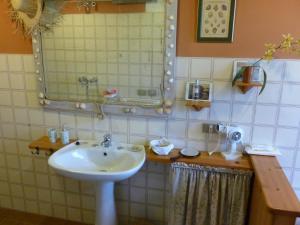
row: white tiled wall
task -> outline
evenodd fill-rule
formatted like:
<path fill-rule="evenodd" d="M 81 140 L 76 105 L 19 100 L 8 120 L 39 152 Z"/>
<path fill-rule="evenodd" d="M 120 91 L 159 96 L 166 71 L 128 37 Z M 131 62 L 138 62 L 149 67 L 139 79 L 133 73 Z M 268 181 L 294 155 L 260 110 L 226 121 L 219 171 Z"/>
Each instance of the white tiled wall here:
<path fill-rule="evenodd" d="M 245 95 L 240 94 L 238 90 L 231 88 L 231 72 L 233 59 L 211 58 L 178 58 L 176 85 L 177 99 L 174 114 L 167 120 L 161 119 L 107 116 L 102 122 L 87 114 L 45 111 L 40 107 L 37 100 L 36 81 L 33 66 L 33 57 L 29 55 L 0 55 L 0 117 L 1 121 L 0 138 L 0 206 L 12 208 L 47 215 L 92 223 L 94 218 L 94 196 L 92 184 L 64 178 L 55 174 L 47 165 L 47 158 L 43 155 L 33 157 L 27 147 L 28 143 L 46 133 L 48 127 L 60 127 L 62 123 L 67 125 L 71 130 L 73 137 L 88 138 L 101 138 L 104 133 L 111 132 L 115 140 L 132 143 L 143 143 L 156 137 L 166 136 L 174 142 L 177 147 L 192 146 L 203 150 L 208 149 L 205 135 L 201 133 L 201 124 L 208 121 L 215 122 L 230 122 L 238 124 L 245 130 L 247 143 L 271 144 L 277 146 L 283 153 L 279 160 L 296 192 L 300 198 L 300 104 L 299 100 L 300 80 L 300 61 L 293 60 L 272 62 L 268 67 L 269 80 L 266 89 L 262 95 L 258 96 L 258 90 L 254 89 Z M 133 217 L 145 217 L 153 220 L 155 224 L 163 224 L 167 217 L 166 202 L 167 176 L 168 166 L 152 163 L 147 163 L 139 173 L 131 179 L 118 184 L 116 188 L 116 194 L 118 210 L 122 224 L 128 224 Z M 186 108 L 183 101 L 185 82 L 194 79 L 213 81 L 214 87 L 212 108 L 197 112 Z"/>

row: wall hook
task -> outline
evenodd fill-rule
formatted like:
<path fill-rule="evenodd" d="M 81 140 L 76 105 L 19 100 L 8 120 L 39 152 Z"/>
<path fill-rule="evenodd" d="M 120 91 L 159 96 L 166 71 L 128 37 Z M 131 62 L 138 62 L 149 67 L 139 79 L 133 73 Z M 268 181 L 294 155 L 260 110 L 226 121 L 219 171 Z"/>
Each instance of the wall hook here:
<path fill-rule="evenodd" d="M 54 152 L 51 148 L 50 150 L 45 152 L 45 156 L 47 157 L 51 156 Z"/>
<path fill-rule="evenodd" d="M 32 155 L 39 155 L 40 153 L 40 152 L 39 148 L 36 148 L 35 151 L 31 151 Z"/>

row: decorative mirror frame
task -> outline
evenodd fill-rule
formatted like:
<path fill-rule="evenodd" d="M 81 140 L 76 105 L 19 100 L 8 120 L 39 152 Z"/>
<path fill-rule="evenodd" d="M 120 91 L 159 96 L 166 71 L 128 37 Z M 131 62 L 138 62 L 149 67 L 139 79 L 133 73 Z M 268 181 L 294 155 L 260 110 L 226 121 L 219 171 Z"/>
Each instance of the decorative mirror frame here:
<path fill-rule="evenodd" d="M 138 100 L 135 102 L 117 102 L 116 104 L 108 103 L 103 104 L 101 103 L 76 102 L 72 101 L 61 101 L 48 99 L 46 95 L 46 90 L 45 77 L 43 65 L 42 42 L 41 32 L 36 28 L 32 34 L 32 42 L 35 65 L 35 72 L 37 76 L 39 87 L 39 92 L 38 96 L 40 104 L 46 109 L 64 111 L 75 111 L 88 112 L 96 114 L 101 118 L 106 114 L 115 115 L 155 116 L 154 117 L 168 116 L 172 113 L 172 109 L 175 99 L 175 89 L 174 91 L 176 60 L 176 48 L 177 20 L 178 0 L 166 0 L 165 29 L 165 46 L 164 69 L 164 73 L 161 85 L 162 103 L 158 105 L 151 103 L 142 103 Z"/>

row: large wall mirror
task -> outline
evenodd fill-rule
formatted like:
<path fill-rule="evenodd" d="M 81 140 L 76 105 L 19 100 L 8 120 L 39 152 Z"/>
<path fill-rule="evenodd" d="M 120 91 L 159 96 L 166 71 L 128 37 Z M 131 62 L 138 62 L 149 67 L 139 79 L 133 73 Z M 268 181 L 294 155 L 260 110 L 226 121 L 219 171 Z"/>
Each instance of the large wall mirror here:
<path fill-rule="evenodd" d="M 49 31 L 41 31 L 33 37 L 36 42 L 34 48 L 37 53 L 36 61 L 41 61 L 38 72 L 43 73 L 41 77 L 43 97 L 52 102 L 75 102 L 96 103 L 108 105 L 132 105 L 140 107 L 146 106 L 155 108 L 164 106 L 164 102 L 168 101 L 169 106 L 173 96 L 173 89 L 176 39 L 177 0 L 149 0 L 144 3 L 136 3 L 132 0 L 117 1 L 112 1 L 67 1 L 63 9 L 60 22 Z M 92 3 L 88 8 L 82 4 L 85 2 Z"/>

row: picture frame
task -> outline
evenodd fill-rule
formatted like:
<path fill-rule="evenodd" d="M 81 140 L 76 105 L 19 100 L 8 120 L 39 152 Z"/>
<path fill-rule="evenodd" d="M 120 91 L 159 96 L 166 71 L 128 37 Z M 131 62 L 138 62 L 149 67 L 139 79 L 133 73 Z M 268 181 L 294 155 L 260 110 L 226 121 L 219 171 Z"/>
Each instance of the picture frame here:
<path fill-rule="evenodd" d="M 198 9 L 197 40 L 198 42 L 217 43 L 228 43 L 233 42 L 234 32 L 234 26 L 236 6 L 236 0 L 198 0 Z"/>

